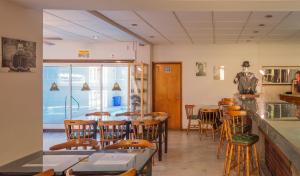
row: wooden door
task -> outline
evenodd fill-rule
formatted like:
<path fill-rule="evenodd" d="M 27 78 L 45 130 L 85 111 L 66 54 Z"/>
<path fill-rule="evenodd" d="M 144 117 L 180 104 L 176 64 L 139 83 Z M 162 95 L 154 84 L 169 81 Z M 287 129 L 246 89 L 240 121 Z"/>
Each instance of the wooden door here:
<path fill-rule="evenodd" d="M 153 111 L 158 112 L 167 112 L 169 115 L 169 129 L 181 129 L 181 63 L 154 63 L 153 66 Z"/>

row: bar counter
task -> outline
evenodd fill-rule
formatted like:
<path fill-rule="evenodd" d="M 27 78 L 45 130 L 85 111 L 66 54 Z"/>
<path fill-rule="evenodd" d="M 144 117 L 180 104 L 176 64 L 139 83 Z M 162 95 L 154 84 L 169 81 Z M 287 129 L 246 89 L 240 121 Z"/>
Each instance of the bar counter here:
<path fill-rule="evenodd" d="M 267 102 L 260 98 L 248 98 L 239 100 L 242 105 L 248 112 L 249 117 L 252 119 L 252 133 L 259 135 L 260 139 L 258 145 L 259 152 L 260 158 L 261 168 L 265 175 L 300 175 L 300 130 L 299 109 L 300 109 L 297 105 L 289 103 L 283 101 L 273 102 Z"/>

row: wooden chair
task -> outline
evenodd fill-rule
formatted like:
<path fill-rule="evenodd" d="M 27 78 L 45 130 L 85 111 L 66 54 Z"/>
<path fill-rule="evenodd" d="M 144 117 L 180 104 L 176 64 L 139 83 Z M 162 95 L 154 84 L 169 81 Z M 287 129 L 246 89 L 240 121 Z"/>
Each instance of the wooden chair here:
<path fill-rule="evenodd" d="M 119 175 L 121 176 L 136 176 L 136 174 L 137 174 L 135 169 L 131 169 L 126 172 Z"/>
<path fill-rule="evenodd" d="M 91 147 L 91 149 L 98 150 L 99 150 L 98 141 L 94 139 L 73 139 L 66 142 L 58 144 L 55 145 L 50 147 L 49 150 L 53 151 L 65 149 L 69 150 L 76 149 L 76 151 L 79 147 L 83 147 L 83 149 L 87 149 L 87 147 Z"/>
<path fill-rule="evenodd" d="M 198 120 L 198 116 L 193 114 L 194 109 L 195 105 L 188 104 L 186 105 L 185 106 L 186 116 L 188 120 L 187 135 L 188 135 L 190 130 L 193 129 L 200 129 L 200 124 Z M 196 122 L 197 124 L 194 123 L 194 124 L 191 123 Z"/>
<path fill-rule="evenodd" d="M 141 120 L 132 121 L 133 137 L 135 139 L 142 139 L 150 141 L 151 143 L 155 143 L 157 148 L 158 140 L 158 131 L 161 121 L 152 119 L 153 120 L 147 120 L 139 121 Z"/>
<path fill-rule="evenodd" d="M 112 115 L 108 112 L 91 112 L 93 113 L 88 113 L 84 116 L 100 116 L 98 117 L 106 116 L 110 116 Z"/>
<path fill-rule="evenodd" d="M 105 147 L 105 149 L 120 149 L 137 148 L 148 148 L 153 149 L 154 147 L 154 145 L 150 142 L 146 140 L 138 139 L 134 139 L 136 140 L 122 140 L 116 143 Z"/>
<path fill-rule="evenodd" d="M 97 122 L 93 120 L 66 120 L 64 121 L 66 136 L 67 136 L 67 140 L 78 139 L 82 139 L 91 138 L 96 139 L 97 127 Z"/>
<path fill-rule="evenodd" d="M 200 109 L 199 113 L 200 119 L 199 118 L 200 127 L 199 132 L 200 130 L 200 136 L 201 138 L 204 130 L 206 135 L 207 135 L 207 131 L 210 130 L 212 133 L 213 140 L 215 140 L 215 134 L 218 130 L 219 129 L 219 125 L 217 121 L 219 119 L 216 119 L 220 116 L 219 114 L 219 110 L 217 109 Z"/>
<path fill-rule="evenodd" d="M 243 171 L 245 171 L 247 176 L 250 176 L 250 161 L 255 160 L 255 168 L 258 175 L 260 175 L 260 171 L 259 160 L 257 152 L 256 144 L 259 140 L 258 136 L 254 134 L 246 134 L 245 127 L 245 119 L 247 115 L 247 111 L 227 111 L 231 119 L 226 119 L 225 122 L 228 126 L 227 130 L 229 138 L 228 137 L 229 142 L 227 143 L 226 152 L 226 157 L 224 165 L 224 175 L 230 175 L 230 171 L 236 167 L 237 169 L 237 174 L 240 175 L 240 167 L 242 164 Z M 237 158 L 235 166 L 231 163 L 234 158 Z M 253 161 L 251 162 L 253 169 L 254 167 Z M 254 155 L 252 157 L 252 150 Z M 244 169 L 246 167 L 246 171 Z M 242 161 L 241 159 L 242 156 Z"/>
<path fill-rule="evenodd" d="M 98 122 L 100 137 L 100 143 L 102 148 L 104 148 L 104 146 L 109 145 L 118 141 L 124 139 L 124 138 L 126 134 L 126 121 L 100 121 Z"/>
<path fill-rule="evenodd" d="M 227 133 L 228 135 L 226 123 L 224 123 L 224 118 L 228 118 L 229 114 L 228 116 L 228 111 L 236 111 L 241 110 L 241 106 L 235 105 L 231 106 L 224 106 L 222 109 L 223 114 L 222 117 L 223 122 L 221 128 L 220 134 L 220 138 L 218 147 L 217 152 L 217 158 L 219 158 L 222 147 L 224 143 L 228 138 Z"/>
<path fill-rule="evenodd" d="M 47 170 L 43 172 L 33 175 L 35 176 L 55 176 L 55 174 L 54 169 L 51 169 Z"/>

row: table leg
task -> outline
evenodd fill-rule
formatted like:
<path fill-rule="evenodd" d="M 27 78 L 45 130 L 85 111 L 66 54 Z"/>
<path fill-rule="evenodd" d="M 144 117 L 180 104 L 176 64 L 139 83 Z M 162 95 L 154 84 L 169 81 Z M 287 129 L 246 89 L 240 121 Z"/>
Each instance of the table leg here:
<path fill-rule="evenodd" d="M 159 124 L 159 130 L 158 128 L 159 134 L 158 138 L 159 136 L 158 147 L 158 155 L 159 161 L 162 161 L 162 132 L 163 134 L 162 129 L 162 123 Z"/>
<path fill-rule="evenodd" d="M 166 119 L 165 122 L 165 127 L 164 125 L 165 131 L 164 130 L 165 134 L 164 139 L 165 145 L 164 143 L 165 147 L 164 145 L 165 149 L 165 153 L 169 152 L 168 151 L 168 119 Z"/>
<path fill-rule="evenodd" d="M 129 140 L 130 138 L 130 123 L 127 123 L 126 126 L 126 139 Z"/>
<path fill-rule="evenodd" d="M 155 158 L 151 158 L 147 163 L 146 170 L 146 176 L 152 176 L 152 159 L 153 159 Z"/>

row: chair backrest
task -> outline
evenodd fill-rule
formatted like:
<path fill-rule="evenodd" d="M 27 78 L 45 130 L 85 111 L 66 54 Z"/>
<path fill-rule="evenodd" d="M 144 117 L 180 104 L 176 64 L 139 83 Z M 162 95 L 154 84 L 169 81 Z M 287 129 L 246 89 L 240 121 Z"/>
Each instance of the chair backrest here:
<path fill-rule="evenodd" d="M 117 141 L 123 139 L 124 136 L 126 131 L 126 121 L 100 121 L 102 120 L 98 121 L 99 130 L 100 136 L 100 141 Z"/>
<path fill-rule="evenodd" d="M 144 114 L 145 118 L 147 116 L 157 117 L 158 116 L 168 116 L 168 113 L 164 112 L 152 112 Z"/>
<path fill-rule="evenodd" d="M 96 138 L 96 134 L 97 122 L 93 120 L 66 120 L 64 121 L 66 136 L 67 136 L 67 140 L 76 139 L 95 138 Z"/>
<path fill-rule="evenodd" d="M 135 139 L 142 139 L 152 141 L 157 139 L 158 137 L 158 129 L 161 122 L 158 120 L 150 119 L 152 120 L 147 120 L 139 121 L 141 120 L 132 121 L 132 125 L 133 133 Z"/>
<path fill-rule="evenodd" d="M 65 149 L 72 150 L 74 147 L 74 149 L 78 149 L 78 147 L 83 147 L 83 149 L 87 149 L 87 147 L 91 147 L 92 149 L 99 150 L 98 141 L 94 139 L 74 139 L 63 143 L 57 144 L 53 146 L 50 147 L 49 150 L 53 151 Z"/>
<path fill-rule="evenodd" d="M 33 175 L 35 176 L 55 176 L 55 173 L 53 169 L 48 169 L 50 170 L 47 170 L 43 172 Z"/>
<path fill-rule="evenodd" d="M 226 119 L 226 122 L 229 128 L 227 129 L 228 133 L 228 134 L 231 140 L 232 135 L 242 133 L 244 133 L 245 125 L 245 119 L 247 116 L 247 112 L 245 111 L 228 111 L 228 115 L 231 117 L 228 119 Z"/>
<path fill-rule="evenodd" d="M 141 112 L 122 112 L 124 113 L 119 113 L 115 115 L 117 116 L 140 116 L 141 114 Z"/>
<path fill-rule="evenodd" d="M 135 169 L 131 169 L 126 172 L 119 175 L 121 176 L 136 176 L 136 174 L 137 174 Z"/>
<path fill-rule="evenodd" d="M 150 142 L 148 140 L 136 139 L 134 140 L 122 140 L 118 142 L 111 145 L 105 147 L 105 149 L 121 149 L 136 148 L 140 148 L 144 149 L 145 148 L 149 148 L 153 149 L 154 147 L 154 145 Z"/>
<path fill-rule="evenodd" d="M 191 119 L 193 115 L 193 112 L 195 105 L 190 104 L 186 104 L 185 107 L 185 108 L 187 119 Z"/>
<path fill-rule="evenodd" d="M 219 118 L 220 113 L 219 109 L 200 109 L 200 119 L 202 124 L 212 124 L 210 125 L 216 124 L 217 120 L 218 116 Z"/>
<path fill-rule="evenodd" d="M 108 112 L 93 112 L 91 113 L 87 113 L 86 116 L 101 116 L 99 117 L 106 116 L 110 116 L 112 115 Z"/>

